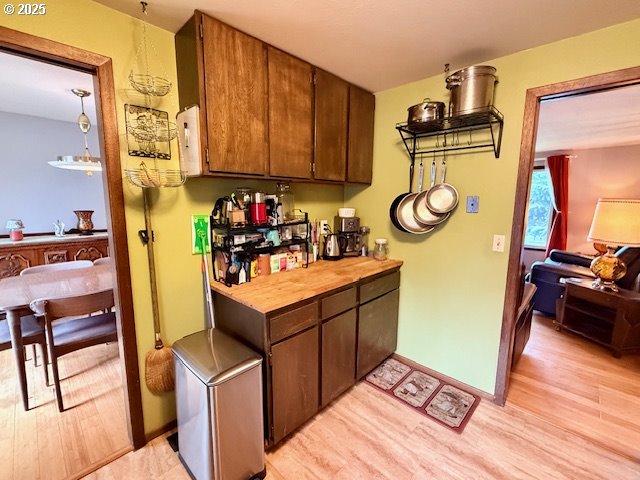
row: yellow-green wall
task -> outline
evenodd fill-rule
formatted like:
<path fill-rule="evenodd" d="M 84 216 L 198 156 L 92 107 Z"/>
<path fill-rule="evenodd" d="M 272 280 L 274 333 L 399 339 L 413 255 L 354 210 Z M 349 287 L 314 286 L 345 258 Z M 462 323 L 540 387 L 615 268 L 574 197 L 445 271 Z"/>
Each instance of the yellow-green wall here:
<path fill-rule="evenodd" d="M 496 159 L 488 152 L 449 158 L 448 180 L 458 188 L 463 202 L 467 195 L 480 194 L 480 214 L 465 214 L 462 205 L 444 227 L 426 237 L 405 235 L 390 227 L 387 208 L 397 194 L 406 190 L 408 160 L 393 125 L 406 117 L 406 108 L 426 97 L 446 99 L 443 76 L 433 77 L 376 94 L 376 108 L 373 185 L 369 187 L 348 187 L 344 193 L 341 187 L 293 185 L 297 205 L 316 218 L 332 218 L 339 206 L 356 206 L 364 224 L 372 226 L 372 237 L 389 237 L 392 256 L 403 260 L 398 352 L 432 368 L 491 393 L 494 385 L 508 255 L 490 251 L 493 233 L 510 234 L 521 129 L 526 89 L 640 64 L 640 20 L 486 62 L 497 67 L 500 80 L 496 93 L 496 106 L 506 116 L 501 159 Z M 154 192 L 153 218 L 156 242 L 159 295 L 164 339 L 169 343 L 204 326 L 199 259 L 189 254 L 190 237 L 189 222 L 190 213 L 208 213 L 215 198 L 241 184 L 273 190 L 273 184 L 230 180 L 192 179 L 182 188 Z M 25 17 L 0 15 L 0 25 L 105 55 L 113 59 L 123 168 L 137 165 L 136 159 L 127 156 L 122 104 L 139 102 L 140 98 L 130 97 L 127 75 L 134 65 L 141 29 L 138 20 L 88 0 L 58 0 L 49 3 L 46 17 Z M 140 361 L 142 374 L 145 353 L 153 347 L 153 337 L 146 253 L 136 234 L 144 226 L 139 190 L 124 181 L 132 281 Z M 176 417 L 172 395 L 154 396 L 143 387 L 143 403 L 146 431 L 153 431 Z M 176 81 L 173 34 L 149 25 L 148 33 L 158 52 L 152 68 Z M 158 107 L 175 115 L 178 107 L 176 89 Z"/>
<path fill-rule="evenodd" d="M 409 158 L 400 143 L 394 124 L 406 119 L 407 107 L 426 98 L 448 100 L 443 74 L 377 93 L 376 100 L 373 183 L 371 188 L 348 187 L 345 192 L 345 205 L 357 208 L 363 222 L 372 226 L 372 236 L 389 237 L 391 257 L 403 259 L 398 352 L 422 364 L 490 393 L 494 390 L 509 246 L 503 254 L 491 251 L 493 233 L 510 236 L 526 89 L 605 72 L 640 65 L 640 22 L 638 20 L 485 62 L 497 68 L 499 80 L 495 97 L 496 107 L 504 114 L 505 122 L 502 152 L 498 160 L 490 152 L 448 157 L 447 181 L 457 187 L 462 204 L 444 226 L 428 236 L 414 236 L 397 231 L 388 221 L 388 207 L 395 196 L 407 190 Z M 466 195 L 480 195 L 480 213 L 465 214 Z"/>
<path fill-rule="evenodd" d="M 185 335 L 204 328 L 204 310 L 199 257 L 190 256 L 190 214 L 195 213 L 209 213 L 215 199 L 242 184 L 273 192 L 276 184 L 269 182 L 222 180 L 200 178 L 189 180 L 184 187 L 153 192 L 152 220 L 156 236 L 155 246 L 161 320 L 164 341 L 169 344 Z M 124 103 L 141 104 L 142 98 L 132 95 L 127 76 L 137 62 L 136 52 L 141 36 L 141 24 L 138 20 L 89 0 L 56 0 L 48 3 L 46 15 L 40 17 L 8 16 L 0 13 L 0 25 L 77 47 L 112 58 L 116 91 L 122 167 L 137 167 L 139 160 L 127 155 L 123 111 Z M 123 179 L 136 326 L 141 374 L 144 379 L 144 354 L 153 348 L 153 332 L 146 251 L 137 236 L 137 231 L 144 227 L 140 190 Z M 292 189 L 295 195 L 296 206 L 310 213 L 311 218 L 331 218 L 343 203 L 343 188 L 334 186 L 294 185 Z M 176 80 L 174 37 L 170 32 L 148 25 L 147 33 L 158 54 L 150 54 L 151 73 L 168 76 L 175 86 Z M 155 396 L 148 391 L 142 382 L 142 391 L 145 431 L 152 432 L 175 418 L 174 394 Z M 176 87 L 156 106 L 174 116 L 178 109 Z M 177 159 L 176 142 L 172 146 L 172 158 Z"/>

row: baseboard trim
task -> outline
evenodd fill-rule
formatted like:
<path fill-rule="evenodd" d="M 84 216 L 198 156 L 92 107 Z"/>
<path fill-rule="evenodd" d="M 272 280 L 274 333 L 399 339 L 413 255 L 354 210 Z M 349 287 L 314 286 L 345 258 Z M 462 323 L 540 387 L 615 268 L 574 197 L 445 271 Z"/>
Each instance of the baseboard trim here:
<path fill-rule="evenodd" d="M 177 420 L 172 420 L 163 426 L 157 429 L 145 434 L 146 441 L 147 443 L 159 436 L 160 436 L 176 428 L 177 426 Z"/>
<path fill-rule="evenodd" d="M 495 396 L 450 377 L 416 362 L 394 352 L 391 357 L 397 359 L 403 363 L 415 368 L 426 372 L 442 379 L 447 383 L 456 387 L 474 394 L 490 402 L 495 402 Z"/>
<path fill-rule="evenodd" d="M 114 453 L 76 473 L 67 478 L 67 480 L 77 480 L 82 478 L 94 472 L 112 462 L 125 455 L 130 452 L 134 451 L 133 446 L 129 446 L 114 452 Z"/>

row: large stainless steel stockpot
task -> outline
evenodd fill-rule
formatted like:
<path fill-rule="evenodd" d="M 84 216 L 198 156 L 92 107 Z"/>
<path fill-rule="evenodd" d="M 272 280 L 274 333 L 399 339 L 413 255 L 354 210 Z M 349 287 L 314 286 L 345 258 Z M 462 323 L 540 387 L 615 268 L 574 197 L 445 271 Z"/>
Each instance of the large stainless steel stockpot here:
<path fill-rule="evenodd" d="M 495 67 L 484 65 L 470 67 L 457 71 L 446 78 L 446 86 L 451 92 L 449 108 L 449 115 L 452 116 L 471 113 L 484 110 L 493 105 L 494 89 L 497 80 Z"/>

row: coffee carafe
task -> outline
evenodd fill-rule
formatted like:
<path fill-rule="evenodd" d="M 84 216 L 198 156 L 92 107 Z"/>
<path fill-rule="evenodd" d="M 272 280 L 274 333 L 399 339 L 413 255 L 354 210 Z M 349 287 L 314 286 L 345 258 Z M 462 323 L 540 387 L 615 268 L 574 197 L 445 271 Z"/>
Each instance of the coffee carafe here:
<path fill-rule="evenodd" d="M 333 233 L 325 236 L 323 256 L 323 260 L 338 260 L 343 258 L 344 251 L 346 247 L 346 239 L 337 234 Z"/>

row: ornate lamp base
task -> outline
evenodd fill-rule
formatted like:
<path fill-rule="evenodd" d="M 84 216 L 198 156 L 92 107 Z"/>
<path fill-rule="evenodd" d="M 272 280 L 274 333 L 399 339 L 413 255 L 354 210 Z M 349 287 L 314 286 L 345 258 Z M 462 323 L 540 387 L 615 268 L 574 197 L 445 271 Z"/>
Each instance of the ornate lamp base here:
<path fill-rule="evenodd" d="M 615 248 L 607 245 L 607 253 L 597 257 L 593 260 L 590 267 L 597 279 L 593 282 L 592 287 L 604 290 L 608 290 L 618 292 L 619 290 L 614 282 L 625 276 L 627 270 L 626 266 L 622 260 L 614 255 Z"/>

